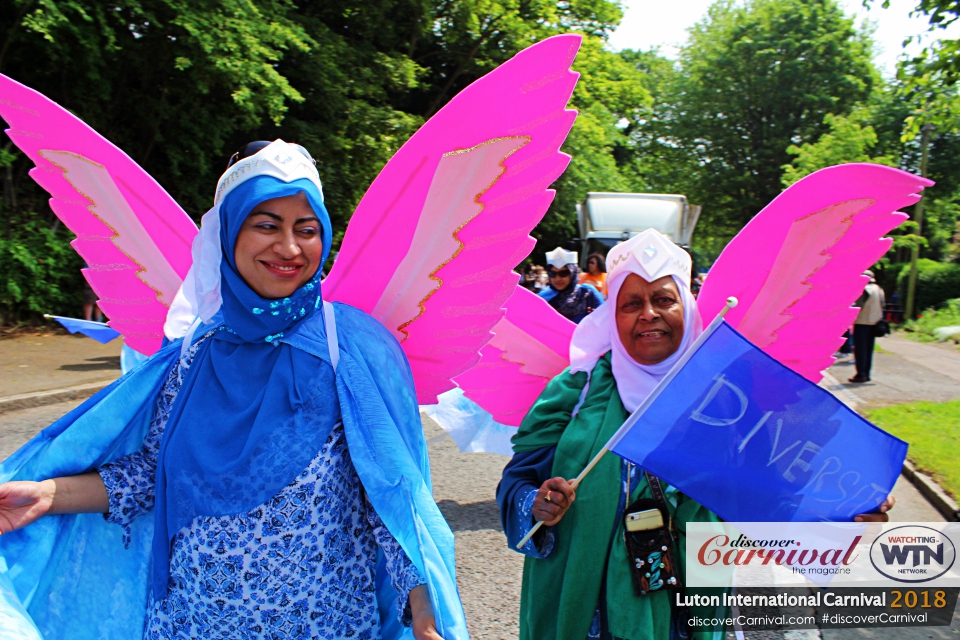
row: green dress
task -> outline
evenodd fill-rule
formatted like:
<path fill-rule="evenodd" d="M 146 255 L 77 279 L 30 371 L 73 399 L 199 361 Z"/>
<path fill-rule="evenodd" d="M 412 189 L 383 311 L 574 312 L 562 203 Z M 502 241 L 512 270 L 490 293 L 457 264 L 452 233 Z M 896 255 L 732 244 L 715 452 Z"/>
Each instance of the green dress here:
<path fill-rule="evenodd" d="M 617 518 L 620 492 L 625 490 L 621 481 L 621 457 L 606 454 L 578 488 L 575 502 L 555 528 L 557 546 L 547 559 L 527 557 L 524 564 L 520 620 L 520 640 L 583 640 L 587 638 L 605 580 L 606 618 L 611 635 L 627 640 L 669 640 L 672 604 L 676 590 L 655 591 L 639 597 L 635 594 L 624 541 L 622 518 Z M 565 371 L 551 381 L 523 421 L 513 441 L 515 454 L 556 445 L 552 475 L 571 479 L 577 476 L 628 417 L 617 390 L 608 352 L 593 369 L 587 393 L 576 414 L 572 415 L 588 379 L 587 374 Z M 681 537 L 678 542 L 679 563 L 684 566 L 686 524 L 695 521 L 718 521 L 717 517 L 694 500 L 665 485 L 668 508 Z M 653 497 L 646 480 L 642 478 L 630 496 L 630 501 Z M 726 609 L 693 609 L 690 614 L 709 618 L 726 616 Z M 723 638 L 721 629 L 694 634 L 698 640 Z"/>

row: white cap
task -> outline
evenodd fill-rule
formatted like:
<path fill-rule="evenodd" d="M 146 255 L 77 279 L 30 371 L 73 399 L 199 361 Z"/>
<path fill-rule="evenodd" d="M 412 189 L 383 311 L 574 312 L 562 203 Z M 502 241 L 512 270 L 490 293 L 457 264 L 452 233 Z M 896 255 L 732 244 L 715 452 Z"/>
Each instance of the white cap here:
<path fill-rule="evenodd" d="M 610 282 L 619 273 L 625 271 L 635 272 L 649 282 L 671 275 L 677 276 L 689 286 L 692 268 L 692 259 L 689 254 L 656 229 L 647 229 L 632 238 L 617 245 L 610 250 L 606 257 L 607 277 Z"/>
<path fill-rule="evenodd" d="M 288 183 L 304 178 L 313 182 L 323 198 L 322 186 L 318 172 L 312 161 L 301 153 L 297 148 L 281 140 L 277 139 L 253 155 L 239 161 L 227 169 L 218 182 L 214 204 L 215 206 L 221 203 L 227 194 L 242 183 L 256 176 L 271 176 Z"/>
<path fill-rule="evenodd" d="M 546 253 L 547 264 L 556 268 L 559 269 L 569 264 L 576 264 L 578 260 L 578 256 L 577 252 L 573 252 L 567 251 L 559 247 L 551 251 Z"/>

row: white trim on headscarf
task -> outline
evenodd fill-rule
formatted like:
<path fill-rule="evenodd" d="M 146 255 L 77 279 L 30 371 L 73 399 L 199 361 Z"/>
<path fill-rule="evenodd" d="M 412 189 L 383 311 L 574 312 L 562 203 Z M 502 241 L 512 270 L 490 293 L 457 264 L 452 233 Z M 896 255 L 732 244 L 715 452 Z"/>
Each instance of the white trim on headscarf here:
<path fill-rule="evenodd" d="M 323 198 L 322 185 L 316 167 L 292 145 L 278 139 L 251 156 L 241 160 L 227 169 L 218 182 L 214 206 L 202 217 L 200 230 L 192 244 L 193 262 L 168 312 L 164 327 L 164 334 L 171 341 L 192 333 L 199 325 L 194 321 L 198 318 L 208 325 L 222 306 L 220 287 L 220 265 L 222 254 L 220 239 L 220 207 L 225 197 L 239 185 L 254 177 L 271 176 L 288 183 L 305 178 L 314 182 Z"/>
<path fill-rule="evenodd" d="M 611 249 L 606 260 L 608 275 L 608 301 L 584 319 L 576 328 L 570 346 L 571 373 L 582 371 L 591 372 L 600 358 L 609 351 L 611 355 L 612 369 L 624 407 L 631 412 L 638 407 L 702 332 L 702 323 L 697 305 L 689 287 L 692 264 L 691 256 L 658 231 L 649 229 Z M 664 361 L 655 365 L 644 365 L 634 361 L 620 341 L 616 323 L 616 303 L 619 290 L 627 276 L 633 272 L 650 282 L 666 276 L 672 276 L 681 295 L 684 311 L 684 335 L 680 346 L 676 352 Z"/>

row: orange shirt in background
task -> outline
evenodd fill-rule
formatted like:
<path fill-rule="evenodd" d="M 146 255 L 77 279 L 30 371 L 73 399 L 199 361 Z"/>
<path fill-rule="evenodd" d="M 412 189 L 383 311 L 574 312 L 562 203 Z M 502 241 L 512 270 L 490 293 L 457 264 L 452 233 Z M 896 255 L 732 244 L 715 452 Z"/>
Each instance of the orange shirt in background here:
<path fill-rule="evenodd" d="M 594 287 L 606 298 L 608 294 L 606 287 L 606 273 L 602 273 L 595 275 L 586 272 L 582 272 L 579 277 L 579 284 L 588 284 Z"/>

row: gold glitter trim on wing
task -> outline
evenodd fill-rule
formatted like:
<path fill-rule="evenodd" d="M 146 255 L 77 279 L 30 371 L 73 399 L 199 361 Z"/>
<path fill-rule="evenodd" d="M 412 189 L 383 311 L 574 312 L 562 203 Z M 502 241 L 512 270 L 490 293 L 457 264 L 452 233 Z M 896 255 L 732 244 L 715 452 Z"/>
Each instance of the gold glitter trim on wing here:
<path fill-rule="evenodd" d="M 149 288 L 155 292 L 157 301 L 165 307 L 170 308 L 162 299 L 163 293 L 144 279 L 141 274 L 146 273 L 148 269 L 117 245 L 113 240 L 120 237 L 119 232 L 98 215 L 93 209 L 98 206 L 95 200 L 83 192 L 72 182 L 68 176 L 69 170 L 45 155 L 46 153 L 70 156 L 87 163 L 99 169 L 109 172 L 105 166 L 73 152 L 57 150 L 43 149 L 36 153 L 62 171 L 64 180 L 82 197 L 91 204 L 86 207 L 87 211 L 107 227 L 113 234 L 110 238 L 112 244 L 126 257 L 137 266 L 136 277 Z"/>
<path fill-rule="evenodd" d="M 40 116 L 39 112 L 7 99 L 0 98 L 0 104 L 19 110 L 28 114 L 32 116 Z M 43 136 L 36 135 L 36 137 L 41 137 Z"/>
<path fill-rule="evenodd" d="M 875 204 L 877 200 L 870 198 L 855 198 L 835 203 L 795 219 L 787 233 L 787 239 L 794 225 L 801 221 L 810 219 L 851 203 L 866 203 L 842 218 L 837 223 L 844 225 L 843 230 L 835 239 L 831 241 L 817 253 L 825 259 L 824 263 L 814 269 L 800 280 L 801 285 L 809 287 L 803 295 L 783 306 L 776 314 L 784 318 L 784 322 L 768 332 L 768 337 L 772 339 L 768 346 L 779 341 L 779 332 L 794 319 L 799 317 L 790 311 L 815 287 L 809 281 L 823 269 L 827 267 L 834 258 L 834 254 L 829 251 L 842 241 L 845 236 L 852 230 L 854 217 Z M 744 318 L 752 310 L 752 306 L 747 309 Z M 760 290 L 768 284 L 766 278 Z"/>
<path fill-rule="evenodd" d="M 421 317 L 425 312 L 425 304 L 443 285 L 443 280 L 435 276 L 439 271 L 457 257 L 466 245 L 458 238 L 458 233 L 468 224 L 484 211 L 485 205 L 479 201 L 479 198 L 492 188 L 502 177 L 506 171 L 505 160 L 518 151 L 531 141 L 531 135 L 519 135 L 517 136 L 506 136 L 490 139 L 471 148 L 454 150 L 443 154 L 442 158 L 469 153 L 487 145 L 506 140 L 523 140 L 521 144 L 501 158 L 498 162 L 501 169 L 496 178 L 478 193 L 474 196 L 473 201 L 479 206 L 479 210 L 472 216 L 462 223 L 452 234 L 453 239 L 457 242 L 458 246 L 452 255 L 427 276 L 438 283 L 436 287 L 429 292 L 418 302 L 419 312 L 415 317 L 400 325 L 397 330 L 404 335 L 401 344 L 410 338 L 406 328 Z"/>
<path fill-rule="evenodd" d="M 522 362 L 510 359 L 506 357 L 507 350 L 502 350 L 500 356 L 499 354 L 499 359 L 505 362 L 517 365 L 520 367 L 520 372 L 524 375 L 534 377 L 538 377 L 545 380 L 550 381 L 552 378 L 546 376 L 542 376 L 534 373 L 529 372 L 525 370 L 526 364 Z"/>

